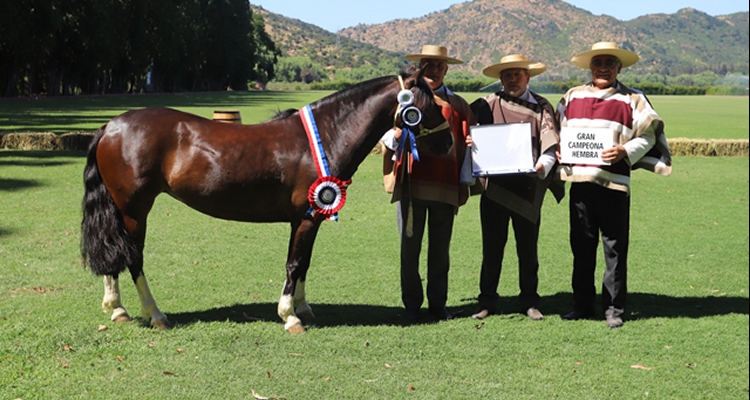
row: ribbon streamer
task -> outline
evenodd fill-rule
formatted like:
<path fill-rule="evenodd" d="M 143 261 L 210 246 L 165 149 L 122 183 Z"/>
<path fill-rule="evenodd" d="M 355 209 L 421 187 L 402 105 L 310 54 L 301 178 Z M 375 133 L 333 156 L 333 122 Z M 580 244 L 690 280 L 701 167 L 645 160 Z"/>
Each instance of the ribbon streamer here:
<path fill-rule="evenodd" d="M 319 215 L 324 215 L 329 220 L 338 220 L 338 211 L 344 206 L 346 198 L 346 189 L 352 180 L 343 181 L 336 177 L 331 176 L 328 163 L 315 120 L 310 105 L 307 105 L 299 110 L 301 120 L 307 134 L 310 147 L 318 174 L 318 178 L 311 186 L 308 192 L 308 201 L 310 204 L 307 214 L 316 219 Z"/>
<path fill-rule="evenodd" d="M 402 130 L 398 151 L 397 158 L 401 159 L 403 150 L 408 144 L 409 150 L 413 157 L 416 162 L 420 161 L 419 154 L 417 149 L 416 136 L 409 126 L 402 125 L 401 131 Z"/>

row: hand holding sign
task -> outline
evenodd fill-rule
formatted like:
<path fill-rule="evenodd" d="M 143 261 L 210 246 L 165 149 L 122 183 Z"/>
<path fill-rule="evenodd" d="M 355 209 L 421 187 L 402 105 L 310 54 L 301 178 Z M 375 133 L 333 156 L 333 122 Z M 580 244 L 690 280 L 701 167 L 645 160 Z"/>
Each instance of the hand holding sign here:
<path fill-rule="evenodd" d="M 604 165 L 608 165 L 621 159 L 619 146 L 613 148 L 614 142 L 614 130 L 603 128 L 586 128 L 562 127 L 560 133 L 560 163 L 567 164 Z"/>
<path fill-rule="evenodd" d="M 615 164 L 627 156 L 627 151 L 622 145 L 618 145 L 602 151 L 601 157 L 603 161 L 611 164 Z"/>

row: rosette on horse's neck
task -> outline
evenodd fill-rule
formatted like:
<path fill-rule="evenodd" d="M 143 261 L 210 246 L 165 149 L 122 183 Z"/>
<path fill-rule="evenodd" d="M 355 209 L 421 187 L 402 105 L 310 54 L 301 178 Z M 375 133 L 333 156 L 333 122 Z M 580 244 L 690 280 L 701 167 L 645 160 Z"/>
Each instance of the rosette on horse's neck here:
<path fill-rule="evenodd" d="M 346 189 L 352 180 L 343 181 L 334 176 L 331 176 L 326 155 L 321 142 L 320 135 L 310 105 L 307 105 L 298 111 L 306 131 L 318 174 L 318 178 L 311 186 L 308 192 L 308 201 L 310 204 L 310 208 L 307 213 L 313 217 L 324 216 L 329 220 L 338 220 L 338 211 L 344 206 L 346 199 Z"/>

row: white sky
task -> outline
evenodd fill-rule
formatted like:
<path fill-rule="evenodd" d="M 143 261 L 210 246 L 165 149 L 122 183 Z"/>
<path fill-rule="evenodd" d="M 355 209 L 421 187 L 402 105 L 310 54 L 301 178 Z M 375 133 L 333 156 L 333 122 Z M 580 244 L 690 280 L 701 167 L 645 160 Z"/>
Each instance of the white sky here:
<path fill-rule="evenodd" d="M 357 0 L 250 0 L 251 4 L 258 5 L 271 12 L 312 24 L 332 32 L 359 24 L 377 24 L 397 19 L 410 19 L 417 18 L 436 11 L 447 9 L 452 5 L 462 3 L 460 0 L 371 0 L 367 1 Z M 683 8 L 690 7 L 713 16 L 724 15 L 748 10 L 748 2 L 736 0 L 628 0 L 624 1 L 580 0 L 567 0 L 568 3 L 597 15 L 607 14 L 623 21 L 630 20 L 646 14 L 663 13 L 671 14 Z"/>

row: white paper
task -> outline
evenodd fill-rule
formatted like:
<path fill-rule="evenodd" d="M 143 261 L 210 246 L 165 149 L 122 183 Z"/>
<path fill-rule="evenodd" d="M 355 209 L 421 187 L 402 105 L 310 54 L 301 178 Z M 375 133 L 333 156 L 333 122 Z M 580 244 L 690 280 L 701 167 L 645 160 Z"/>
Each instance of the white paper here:
<path fill-rule="evenodd" d="M 560 133 L 560 149 L 561 163 L 566 164 L 605 165 L 611 164 L 601 160 L 601 152 L 606 149 L 611 148 L 614 144 L 614 130 L 605 128 L 588 128 L 562 127 Z"/>
<path fill-rule="evenodd" d="M 535 172 L 533 161 L 531 126 L 530 122 L 486 125 L 471 126 L 472 143 L 472 172 L 474 176 L 481 176 L 520 173 L 530 173 Z"/>

